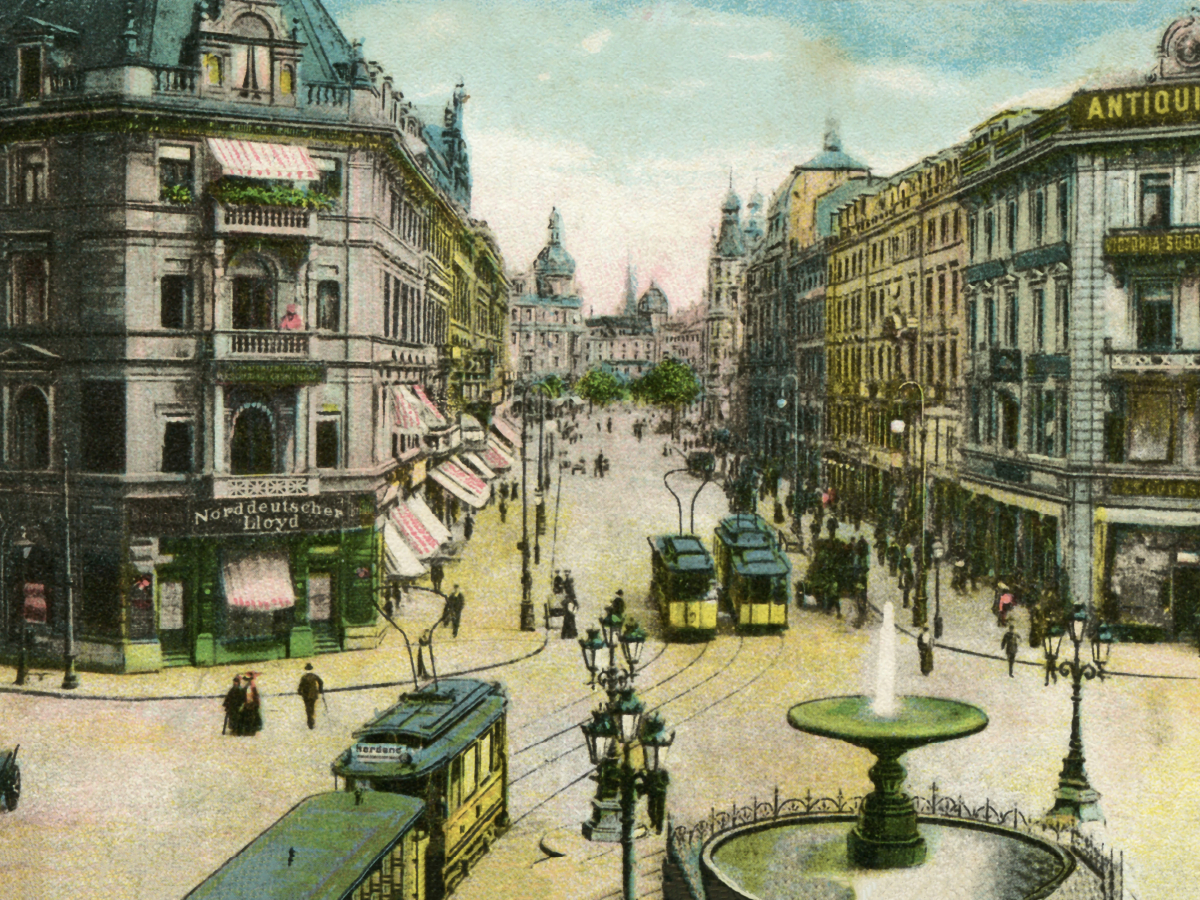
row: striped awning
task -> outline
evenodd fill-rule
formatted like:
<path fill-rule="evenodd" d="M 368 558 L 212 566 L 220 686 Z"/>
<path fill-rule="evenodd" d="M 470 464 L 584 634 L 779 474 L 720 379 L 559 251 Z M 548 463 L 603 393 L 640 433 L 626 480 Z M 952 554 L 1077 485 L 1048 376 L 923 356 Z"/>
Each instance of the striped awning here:
<path fill-rule="evenodd" d="M 430 472 L 430 476 L 437 483 L 464 502 L 475 508 L 481 508 L 486 504 L 490 496 L 490 487 L 477 476 L 467 471 L 460 461 L 452 459 L 443 463 Z"/>
<path fill-rule="evenodd" d="M 228 606 L 263 611 L 271 611 L 294 607 L 295 599 L 287 552 L 281 550 L 228 555 L 222 571 L 224 592 Z"/>
<path fill-rule="evenodd" d="M 479 456 L 471 452 L 463 452 L 460 459 L 476 472 L 480 477 L 486 481 L 492 481 L 497 477 L 495 472 L 483 463 Z"/>
<path fill-rule="evenodd" d="M 424 388 L 420 385 L 413 385 L 412 389 L 421 402 L 431 427 L 441 427 L 448 424 L 446 420 L 442 415 L 435 404 L 430 400 Z"/>
<path fill-rule="evenodd" d="M 451 540 L 451 533 L 419 496 L 413 494 L 405 502 L 411 511 L 426 528 L 433 537 L 443 545 Z"/>
<path fill-rule="evenodd" d="M 512 447 L 517 449 L 521 444 L 521 439 L 520 432 L 507 422 L 497 417 L 492 420 L 491 425 L 494 431 Z"/>
<path fill-rule="evenodd" d="M 208 138 L 208 144 L 224 175 L 267 180 L 311 181 L 320 179 L 320 172 L 306 148 L 293 145 L 220 138 Z"/>
<path fill-rule="evenodd" d="M 426 567 L 416 556 L 391 520 L 384 522 L 384 561 L 388 574 L 393 577 L 404 578 L 418 578 L 426 573 Z"/>
<path fill-rule="evenodd" d="M 416 557 L 423 560 L 433 555 L 439 549 L 440 543 L 405 503 L 399 503 L 389 512 L 389 519 L 399 531 L 405 541 L 412 549 Z"/>
<path fill-rule="evenodd" d="M 506 454 L 500 447 L 498 442 L 493 439 L 489 439 L 489 444 L 487 448 L 481 455 L 482 460 L 493 470 L 505 470 L 511 468 L 514 463 L 513 459 Z"/>
<path fill-rule="evenodd" d="M 419 410 L 419 402 L 408 387 L 403 385 L 395 385 L 392 392 L 394 419 L 397 430 L 407 433 L 423 433 L 423 428 Z"/>

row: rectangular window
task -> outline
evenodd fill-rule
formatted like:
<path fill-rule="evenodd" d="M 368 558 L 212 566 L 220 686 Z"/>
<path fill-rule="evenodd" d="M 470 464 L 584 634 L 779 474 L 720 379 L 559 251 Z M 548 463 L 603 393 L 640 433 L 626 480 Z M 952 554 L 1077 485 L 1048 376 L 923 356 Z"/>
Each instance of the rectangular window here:
<path fill-rule="evenodd" d="M 951 340 L 949 347 L 949 376 L 952 383 L 957 382 L 958 376 L 958 359 L 957 340 Z"/>
<path fill-rule="evenodd" d="M 940 243 L 945 244 L 948 238 L 949 222 L 949 214 L 942 214 L 940 221 Z"/>
<path fill-rule="evenodd" d="M 925 312 L 927 316 L 932 316 L 933 312 L 934 291 L 933 287 L 934 283 L 932 276 L 927 276 L 925 283 Z"/>
<path fill-rule="evenodd" d="M 161 471 L 168 473 L 188 473 L 193 471 L 193 425 L 191 421 L 181 420 L 173 420 L 165 422 L 161 466 Z"/>
<path fill-rule="evenodd" d="M 995 295 L 989 295 L 985 301 L 985 309 L 986 321 L 985 325 L 986 335 L 986 342 L 988 346 L 996 346 L 998 343 L 998 318 L 997 301 Z"/>
<path fill-rule="evenodd" d="M 1016 291 L 1008 291 L 1006 295 L 1006 345 L 1015 349 L 1018 345 L 1019 325 L 1019 311 Z"/>
<path fill-rule="evenodd" d="M 969 255 L 970 259 L 974 260 L 977 252 L 977 219 L 973 216 L 968 219 L 968 233 Z"/>
<path fill-rule="evenodd" d="M 1068 240 L 1069 214 L 1069 198 L 1067 181 L 1063 181 L 1058 184 L 1057 189 L 1057 205 L 1059 232 L 1059 238 L 1062 242 Z"/>
<path fill-rule="evenodd" d="M 1173 290 L 1169 284 L 1161 283 L 1138 284 L 1136 288 L 1138 349 L 1151 350 L 1168 350 L 1173 348 L 1174 342 L 1173 311 L 1174 313 Z"/>
<path fill-rule="evenodd" d="M 952 215 L 953 240 L 958 242 L 960 235 L 960 213 L 956 210 Z"/>
<path fill-rule="evenodd" d="M 340 331 L 340 283 L 327 280 L 318 283 L 317 298 L 317 328 L 328 331 L 335 332 Z"/>
<path fill-rule="evenodd" d="M 383 334 L 385 337 L 390 336 L 391 320 L 391 292 L 392 278 L 389 274 L 385 273 L 383 277 L 384 282 L 383 287 Z"/>
<path fill-rule="evenodd" d="M 1033 288 L 1032 293 L 1032 304 L 1034 348 L 1039 351 L 1043 350 L 1045 345 L 1045 292 L 1043 288 Z"/>
<path fill-rule="evenodd" d="M 1016 200 L 1010 200 L 1007 205 L 1007 214 L 1006 233 L 1007 247 L 1010 252 L 1015 250 L 1018 225 L 1018 206 Z"/>
<path fill-rule="evenodd" d="M 102 473 L 122 473 L 126 463 L 126 394 L 124 382 L 114 381 L 91 380 L 82 382 L 80 397 L 80 465 L 84 471 Z"/>
<path fill-rule="evenodd" d="M 319 178 L 314 187 L 316 191 L 336 201 L 341 197 L 342 187 L 341 160 L 332 158 L 314 157 L 313 159 L 319 174 Z"/>
<path fill-rule="evenodd" d="M 339 436 L 338 419 L 331 417 L 323 417 L 317 421 L 316 430 L 316 464 L 318 468 L 337 468 L 339 464 Z"/>
<path fill-rule="evenodd" d="M 938 310 L 940 314 L 944 315 L 946 311 L 946 274 L 941 272 L 938 276 Z"/>
<path fill-rule="evenodd" d="M 43 148 L 21 150 L 18 155 L 17 183 L 20 203 L 37 203 L 47 199 L 47 175 L 46 152 Z"/>
<path fill-rule="evenodd" d="M 179 204 L 191 203 L 195 195 L 193 154 L 190 146 L 160 146 L 158 152 L 159 186 L 159 200 Z"/>
<path fill-rule="evenodd" d="M 1055 299 L 1056 313 L 1057 346 L 1058 352 L 1066 352 L 1069 348 L 1070 306 L 1069 284 L 1064 281 L 1056 283 Z"/>
<path fill-rule="evenodd" d="M 12 257 L 11 269 L 12 285 L 10 295 L 12 299 L 11 318 L 14 326 L 44 324 L 48 318 L 49 258 L 42 254 L 20 254 Z"/>
<path fill-rule="evenodd" d="M 1034 245 L 1042 245 L 1044 238 L 1045 214 L 1045 194 L 1041 191 L 1037 191 L 1033 194 L 1032 203 L 1032 220 L 1031 224 L 1032 232 L 1032 240 Z"/>
<path fill-rule="evenodd" d="M 1141 197 L 1140 208 L 1140 226 L 1150 228 L 1164 228 L 1171 224 L 1171 183 L 1170 174 L 1144 174 L 1140 180 Z"/>
<path fill-rule="evenodd" d="M 995 238 L 995 220 L 994 211 L 989 209 L 985 214 L 984 219 L 984 238 L 986 258 L 990 259 L 993 255 Z"/>
<path fill-rule="evenodd" d="M 191 327 L 192 307 L 192 278 L 187 275 L 165 275 L 160 280 L 160 324 L 162 328 L 173 329 L 186 329 Z"/>
<path fill-rule="evenodd" d="M 42 76 L 42 49 L 39 45 L 30 47 L 20 47 L 18 52 L 19 80 L 19 100 L 24 101 L 36 100 L 41 96 Z"/>

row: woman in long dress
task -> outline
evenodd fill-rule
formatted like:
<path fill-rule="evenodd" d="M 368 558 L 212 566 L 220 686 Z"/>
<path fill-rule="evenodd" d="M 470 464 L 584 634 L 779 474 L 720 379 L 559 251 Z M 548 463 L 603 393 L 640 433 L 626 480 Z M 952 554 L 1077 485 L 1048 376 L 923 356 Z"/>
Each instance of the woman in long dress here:
<path fill-rule="evenodd" d="M 578 608 L 578 604 L 573 595 L 566 598 L 563 604 L 563 619 L 560 636 L 563 639 L 572 639 L 577 637 L 576 616 L 576 611 Z"/>
<path fill-rule="evenodd" d="M 257 673 L 252 672 L 247 674 L 248 682 L 246 688 L 246 693 L 240 716 L 241 734 L 251 736 L 257 734 L 262 728 L 263 724 L 260 694 L 257 685 Z"/>

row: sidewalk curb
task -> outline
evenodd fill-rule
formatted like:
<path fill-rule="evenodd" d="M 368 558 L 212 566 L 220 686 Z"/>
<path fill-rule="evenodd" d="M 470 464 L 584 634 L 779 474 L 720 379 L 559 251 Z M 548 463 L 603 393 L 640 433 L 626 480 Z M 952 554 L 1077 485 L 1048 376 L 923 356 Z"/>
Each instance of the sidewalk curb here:
<path fill-rule="evenodd" d="M 129 697 L 99 694 L 78 694 L 40 689 L 29 690 L 13 685 L 0 685 L 0 694 L 4 694 L 72 700 L 104 702 L 137 703 L 220 699 L 225 693 L 205 694 L 184 694 L 157 696 L 144 696 Z M 509 659 L 474 667 L 439 674 L 439 680 L 496 669 L 527 660 L 541 653 L 548 645 L 548 635 L 543 635 L 541 644 L 525 654 Z M 390 681 L 352 685 L 326 689 L 327 694 L 381 689 L 411 684 L 411 678 L 398 681 Z M 290 691 L 263 693 L 264 697 L 282 697 L 295 695 Z"/>

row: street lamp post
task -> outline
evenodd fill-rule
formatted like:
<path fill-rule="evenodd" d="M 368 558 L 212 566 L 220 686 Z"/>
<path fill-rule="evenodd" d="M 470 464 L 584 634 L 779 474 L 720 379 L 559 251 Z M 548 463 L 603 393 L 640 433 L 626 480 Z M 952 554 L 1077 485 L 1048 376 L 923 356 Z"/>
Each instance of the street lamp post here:
<path fill-rule="evenodd" d="M 636 879 L 634 833 L 637 795 L 646 794 L 651 824 L 661 834 L 669 776 L 664 767 L 666 753 L 674 739 L 674 732 L 667 734 L 664 720 L 658 714 L 644 715 L 644 707 L 633 688 L 646 635 L 637 622 L 627 621 L 609 606 L 598 628 L 588 628 L 586 637 L 579 641 L 592 686 L 601 685 L 608 698 L 581 727 L 598 784 L 592 819 L 582 825 L 583 837 L 596 841 L 613 840 L 612 813 L 619 810 L 619 838 L 622 848 L 622 883 L 624 900 L 636 900 Z M 608 649 L 608 666 L 596 656 Z M 615 652 L 620 644 L 621 658 Z"/>
<path fill-rule="evenodd" d="M 20 626 L 21 630 L 18 663 L 14 685 L 24 685 L 27 679 L 29 643 L 29 628 L 25 618 L 25 613 L 22 607 L 20 618 Z M 24 597 L 25 585 L 28 580 L 28 572 L 27 561 L 34 543 L 28 538 L 24 527 L 21 527 L 21 537 L 13 542 L 13 546 L 20 550 L 21 562 L 20 580 L 22 587 L 22 597 Z"/>
<path fill-rule="evenodd" d="M 786 407 L 788 401 L 782 393 L 783 385 L 790 379 L 793 385 L 793 414 L 792 418 L 793 456 L 792 490 L 795 500 L 799 500 L 801 493 L 799 467 L 799 443 L 800 439 L 798 423 L 799 414 L 798 379 L 796 373 L 789 373 L 784 376 L 781 386 L 781 395 L 777 402 L 777 407 L 782 410 Z M 795 515 L 795 509 L 788 511 Z"/>
<path fill-rule="evenodd" d="M 79 679 L 75 669 L 74 618 L 74 584 L 72 572 L 70 507 L 69 500 L 69 453 L 64 449 L 63 495 L 64 493 L 65 564 L 67 603 L 66 629 L 64 645 L 64 676 L 61 686 L 65 691 L 79 687 Z"/>
<path fill-rule="evenodd" d="M 916 567 L 915 578 L 916 593 L 913 605 L 913 625 L 918 628 L 926 623 L 928 601 L 925 559 L 925 544 L 927 529 L 926 455 L 925 450 L 926 439 L 925 400 L 923 388 L 918 382 L 908 381 L 900 385 L 897 391 L 898 398 L 906 388 L 916 388 L 920 398 L 920 425 L 918 431 L 920 442 L 920 490 L 921 504 L 920 535 L 916 544 L 915 563 Z M 891 432 L 902 436 L 906 429 L 906 422 L 902 416 L 891 422 Z"/>
<path fill-rule="evenodd" d="M 1057 664 L 1057 671 L 1065 677 L 1070 677 L 1072 685 L 1072 720 L 1068 754 L 1064 757 L 1054 804 L 1046 817 L 1050 819 L 1066 819 L 1075 822 L 1104 821 L 1099 802 L 1100 795 L 1090 784 L 1086 775 L 1081 732 L 1081 687 L 1084 680 L 1104 679 L 1112 638 L 1108 627 L 1089 620 L 1083 604 L 1077 604 L 1068 622 L 1067 630 L 1074 649 L 1073 658 Z M 1055 665 L 1063 637 L 1063 629 L 1057 628 L 1048 633 L 1043 640 L 1048 668 Z M 1081 661 L 1081 645 L 1090 632 L 1092 662 Z"/>
<path fill-rule="evenodd" d="M 522 631 L 534 631 L 535 627 L 533 602 L 531 597 L 532 581 L 529 554 L 527 473 L 528 451 L 527 447 L 528 435 L 528 419 L 529 413 L 528 404 L 530 384 L 524 383 L 522 397 L 521 468 L 522 530 L 521 552 L 522 560 L 522 596 L 520 610 L 520 627 Z"/>
<path fill-rule="evenodd" d="M 934 639 L 940 639 L 943 632 L 943 622 L 940 610 L 940 566 L 945 554 L 945 548 L 941 540 L 934 540 L 931 550 L 935 568 L 935 593 Z"/>

